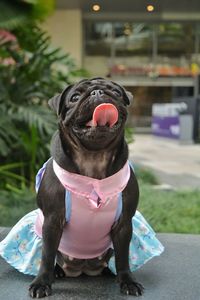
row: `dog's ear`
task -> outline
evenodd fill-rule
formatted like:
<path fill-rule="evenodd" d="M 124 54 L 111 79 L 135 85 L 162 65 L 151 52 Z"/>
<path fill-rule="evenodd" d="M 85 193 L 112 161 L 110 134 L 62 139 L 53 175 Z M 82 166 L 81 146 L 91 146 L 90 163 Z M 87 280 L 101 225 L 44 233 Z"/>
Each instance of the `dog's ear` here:
<path fill-rule="evenodd" d="M 126 104 L 129 105 L 133 100 L 133 94 L 130 92 L 126 90 L 125 91 L 126 97 L 125 98 Z"/>
<path fill-rule="evenodd" d="M 130 103 L 131 101 L 132 103 L 133 97 L 132 93 L 128 91 L 122 86 L 112 81 L 111 82 L 115 85 L 119 87 L 117 88 L 120 88 L 122 90 L 123 98 L 125 102 L 126 105 L 129 105 Z"/>
<path fill-rule="evenodd" d="M 48 103 L 51 109 L 57 113 L 58 116 L 60 113 L 60 106 L 61 94 L 58 94 L 56 95 L 49 100 Z"/>
<path fill-rule="evenodd" d="M 61 114 L 62 107 L 64 103 L 66 95 L 72 87 L 74 85 L 69 85 L 68 87 L 63 90 L 61 94 L 58 94 L 51 98 L 48 102 L 49 105 L 51 109 L 55 111 L 59 117 L 60 113 Z"/>

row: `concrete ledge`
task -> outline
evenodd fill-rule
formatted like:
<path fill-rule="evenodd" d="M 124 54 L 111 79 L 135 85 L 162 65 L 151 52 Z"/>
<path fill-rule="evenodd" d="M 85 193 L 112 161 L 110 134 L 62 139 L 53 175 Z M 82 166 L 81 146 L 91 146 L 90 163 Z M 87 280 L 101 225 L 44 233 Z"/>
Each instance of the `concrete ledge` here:
<path fill-rule="evenodd" d="M 159 257 L 153 259 L 134 274 L 137 278 L 145 287 L 145 294 L 138 299 L 145 300 L 195 300 L 200 299 L 200 261 L 199 257 L 200 243 L 200 235 L 170 234 L 158 234 L 159 238 L 165 247 L 165 252 Z M 96 300 L 105 299 L 113 300 L 118 299 L 135 299 L 131 296 L 124 296 L 120 295 L 118 285 L 114 276 L 105 275 L 107 276 L 95 277 L 95 278 L 84 276 L 74 279 L 67 279 L 57 280 L 53 286 L 53 295 L 47 298 L 52 300 L 73 299 L 79 300 L 88 299 Z M 30 300 L 27 290 L 30 283 L 33 277 L 21 274 L 7 264 L 4 260 L 0 258 L 0 299 L 11 300 L 15 299 L 24 300 Z M 8 230 L 4 228 L 0 230 L 0 240 L 2 240 Z"/>

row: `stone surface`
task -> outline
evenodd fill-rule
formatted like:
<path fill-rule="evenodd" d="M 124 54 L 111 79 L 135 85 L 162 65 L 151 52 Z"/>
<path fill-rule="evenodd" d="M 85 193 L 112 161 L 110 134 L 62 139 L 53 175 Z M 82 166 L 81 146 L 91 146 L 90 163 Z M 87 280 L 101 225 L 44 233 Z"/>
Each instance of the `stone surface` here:
<path fill-rule="evenodd" d="M 153 136 L 149 134 L 134 134 L 134 142 L 129 145 L 130 159 L 136 164 L 143 166 L 152 170 L 158 178 L 161 184 L 168 184 L 175 188 L 179 189 L 183 189 L 194 188 L 200 189 L 200 144 L 184 145 L 180 144 L 179 141 L 172 140 L 165 138 L 161 138 Z"/>
<path fill-rule="evenodd" d="M 143 284 L 145 288 L 145 294 L 138 299 L 145 300 L 196 300 L 200 299 L 199 285 L 200 281 L 200 261 L 199 257 L 200 241 L 200 235 L 170 234 L 158 234 L 159 238 L 165 246 L 165 252 L 159 257 L 153 259 L 145 265 L 139 270 L 135 272 L 136 279 Z M 115 276 L 104 275 L 95 278 L 91 277 L 83 276 L 76 278 L 56 280 L 53 286 L 53 295 L 45 299 L 57 300 L 72 299 L 80 300 L 87 299 L 97 300 L 104 299 L 116 300 L 114 299 L 136 299 L 131 296 L 124 296 L 120 295 L 118 285 Z M 28 287 L 33 277 L 22 274 L 17 271 L 10 266 L 0 257 L 0 300 L 26 300 L 30 299 L 28 295 Z M 7 230 L 0 230 L 0 241 L 5 235 Z"/>

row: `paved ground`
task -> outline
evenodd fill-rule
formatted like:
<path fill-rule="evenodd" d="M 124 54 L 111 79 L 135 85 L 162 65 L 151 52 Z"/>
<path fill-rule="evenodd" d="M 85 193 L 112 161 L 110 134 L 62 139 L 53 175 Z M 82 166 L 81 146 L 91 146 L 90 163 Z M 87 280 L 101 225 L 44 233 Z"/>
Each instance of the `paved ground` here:
<path fill-rule="evenodd" d="M 182 145 L 177 141 L 161 138 L 155 137 L 149 134 L 138 134 L 134 135 L 135 142 L 129 145 L 130 152 L 130 157 L 132 161 L 138 164 L 149 168 L 153 170 L 157 174 L 160 181 L 162 183 L 168 184 L 176 188 L 200 188 L 200 144 L 188 145 Z"/>
<path fill-rule="evenodd" d="M 159 238 L 165 246 L 165 252 L 159 257 L 152 260 L 135 273 L 136 278 L 145 286 L 145 294 L 138 299 L 145 300 L 200 300 L 199 286 L 200 278 L 200 262 L 199 258 L 200 240 L 200 235 L 158 234 Z M 56 281 L 53 286 L 53 295 L 47 298 L 53 300 L 79 300 L 88 299 L 97 300 L 106 299 L 111 300 L 136 299 L 131 296 L 121 296 L 119 293 L 119 288 L 114 276 L 108 276 L 94 277 L 82 277 L 74 279 L 64 279 Z M 30 299 L 27 290 L 29 284 L 33 278 L 31 276 L 23 275 L 8 265 L 4 260 L 0 258 L 0 300 L 26 300 Z M 6 233 L 0 230 L 0 241 Z"/>

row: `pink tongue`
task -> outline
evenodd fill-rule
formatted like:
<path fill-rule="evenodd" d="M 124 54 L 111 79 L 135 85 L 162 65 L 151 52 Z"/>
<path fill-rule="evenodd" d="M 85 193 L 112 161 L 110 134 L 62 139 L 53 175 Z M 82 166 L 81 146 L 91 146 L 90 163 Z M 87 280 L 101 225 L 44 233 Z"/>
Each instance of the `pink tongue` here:
<path fill-rule="evenodd" d="M 97 125 L 100 126 L 104 126 L 109 123 L 109 127 L 113 127 L 114 125 L 118 120 L 118 111 L 116 107 L 112 104 L 108 103 L 104 103 L 99 105 L 95 108 L 95 109 L 93 113 L 93 118 L 85 125 L 89 126 L 93 126 L 96 127 Z"/>

